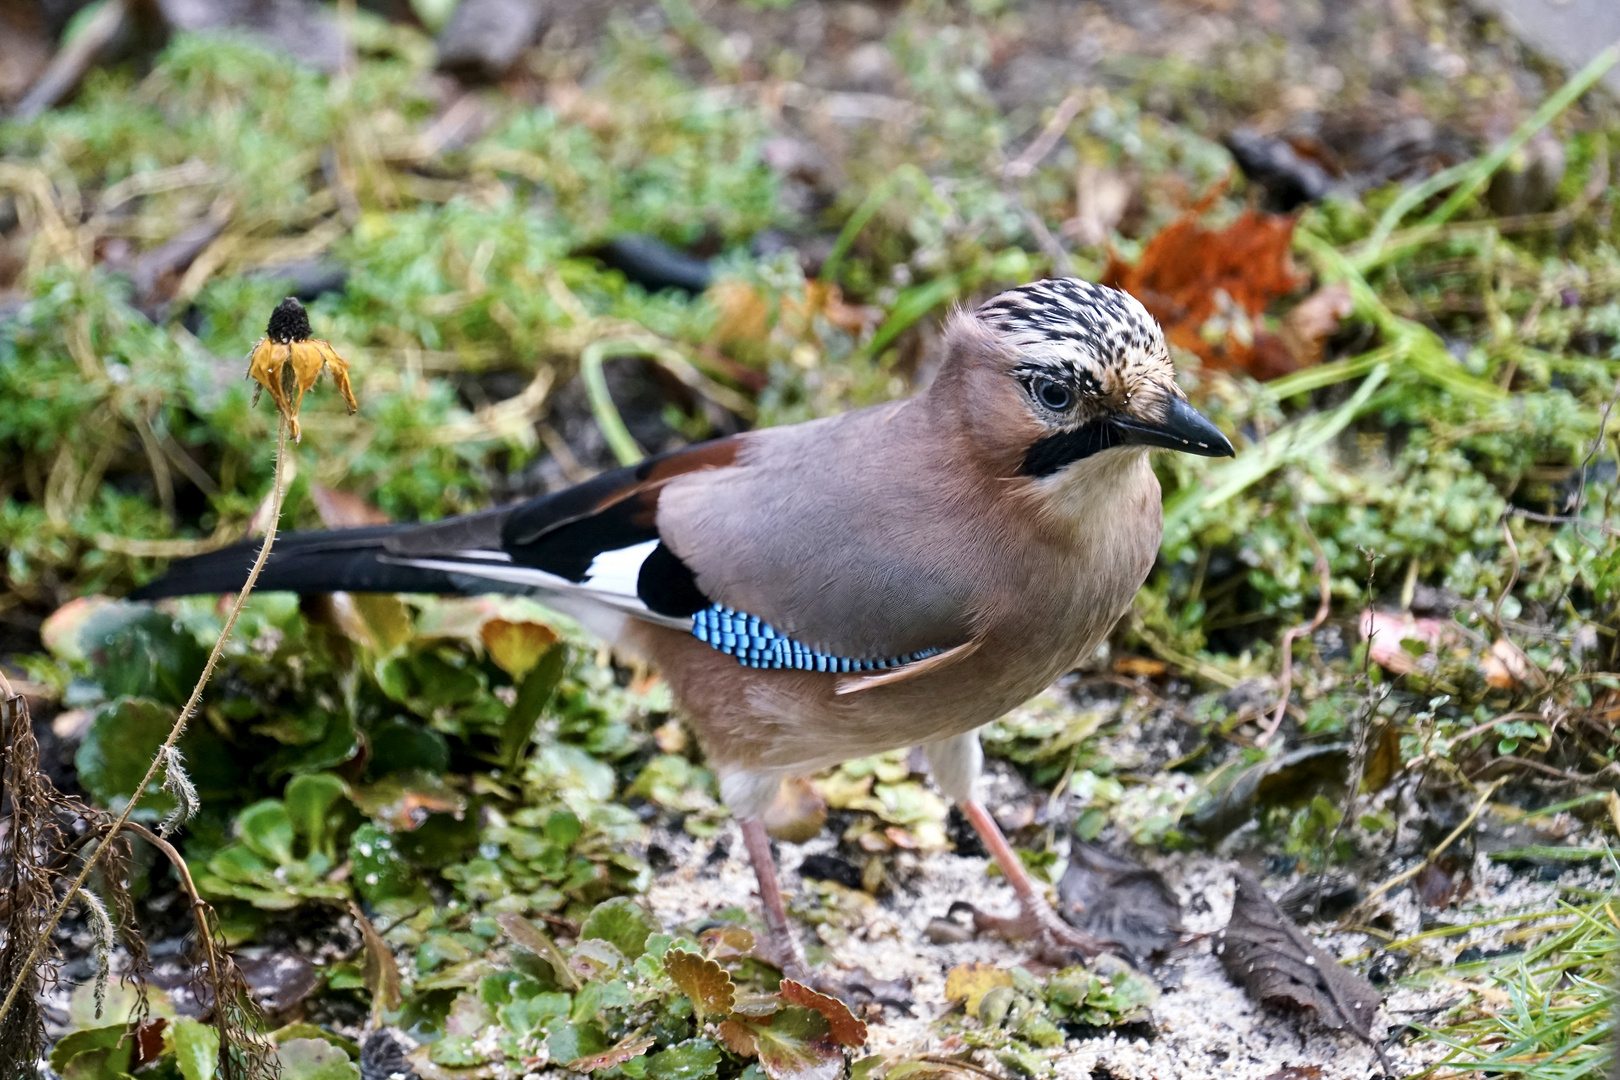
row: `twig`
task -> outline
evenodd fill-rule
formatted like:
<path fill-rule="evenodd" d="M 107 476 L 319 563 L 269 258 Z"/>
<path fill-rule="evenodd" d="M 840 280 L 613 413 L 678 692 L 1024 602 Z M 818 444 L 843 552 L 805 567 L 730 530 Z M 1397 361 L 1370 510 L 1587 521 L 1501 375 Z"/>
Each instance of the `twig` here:
<path fill-rule="evenodd" d="M 1331 597 L 1331 574 L 1328 558 L 1307 523 L 1305 533 L 1315 554 L 1315 569 L 1320 585 L 1320 602 L 1314 617 L 1307 623 L 1296 625 L 1285 632 L 1280 645 L 1282 660 L 1278 703 L 1274 714 L 1255 743 L 1257 748 L 1264 748 L 1278 729 L 1286 713 L 1291 693 L 1293 677 L 1292 648 L 1296 640 L 1314 633 L 1326 620 L 1330 611 Z"/>
<path fill-rule="evenodd" d="M 1506 782 L 1506 778 L 1500 778 L 1490 784 L 1481 795 L 1465 819 L 1434 848 L 1423 861 L 1384 882 L 1371 891 L 1357 906 L 1357 910 L 1364 910 L 1373 900 L 1416 876 L 1426 866 L 1433 863 L 1465 832 L 1470 828 L 1487 805 L 1494 792 Z"/>
<path fill-rule="evenodd" d="M 84 862 L 76 878 L 54 910 L 0 1005 L 0 1025 L 4 1021 L 66 910 L 117 835 L 130 823 L 130 817 L 189 722 L 216 667 L 237 620 L 266 562 L 275 538 L 285 492 L 289 420 L 284 413 L 279 415 L 275 474 L 273 483 L 271 512 L 263 544 L 245 582 L 232 607 L 189 699 L 179 714 L 166 740 L 154 757 L 144 777 L 135 788 L 124 808 L 108 829 L 102 841 Z"/>
<path fill-rule="evenodd" d="M 580 369 L 593 415 L 608 445 L 621 465 L 631 465 L 643 460 L 645 454 L 625 425 L 614 403 L 606 381 L 603 363 L 607 358 L 640 355 L 644 348 L 639 342 L 616 340 L 599 340 L 585 347 L 580 356 Z"/>
<path fill-rule="evenodd" d="M 1057 143 L 1084 105 L 1087 96 L 1085 92 L 1077 90 L 1069 93 L 1058 106 L 1052 117 L 1040 133 L 1021 154 L 1002 168 L 1002 176 L 1007 179 L 1019 179 L 1030 175 Z"/>
<path fill-rule="evenodd" d="M 14 114 L 20 121 L 33 119 L 65 98 L 81 81 L 102 50 L 118 35 L 130 13 L 130 0 L 111 0 L 84 24 L 77 35 L 55 56 L 47 68 L 16 106 Z"/>

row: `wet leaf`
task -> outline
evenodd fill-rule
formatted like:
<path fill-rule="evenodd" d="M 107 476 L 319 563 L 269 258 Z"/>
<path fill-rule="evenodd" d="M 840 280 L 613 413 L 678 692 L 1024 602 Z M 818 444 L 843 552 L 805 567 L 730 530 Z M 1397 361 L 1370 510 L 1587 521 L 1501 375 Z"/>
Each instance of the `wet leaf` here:
<path fill-rule="evenodd" d="M 360 1073 L 358 1068 L 341 1049 L 322 1039 L 294 1039 L 281 1044 L 277 1051 L 282 1080 L 359 1080 Z"/>
<path fill-rule="evenodd" d="M 867 1025 L 855 1016 L 844 1003 L 835 998 L 818 992 L 792 979 L 783 979 L 779 989 L 782 1000 L 790 1004 L 809 1008 L 821 1014 L 828 1024 L 830 1033 L 834 1040 L 849 1048 L 858 1048 L 864 1045 L 867 1039 Z"/>
<path fill-rule="evenodd" d="M 592 1057 L 607 1050 L 608 1044 L 600 1029 L 596 1024 L 588 1022 L 573 1022 L 561 1016 L 549 1021 L 545 1026 L 547 1051 L 552 1061 L 571 1061 Z"/>
<path fill-rule="evenodd" d="M 748 955 L 752 953 L 757 943 L 754 934 L 745 927 L 729 924 L 708 928 L 700 933 L 699 941 L 709 956 L 715 959 L 728 959 Z"/>
<path fill-rule="evenodd" d="M 947 998 L 954 1001 L 962 1001 L 968 1016 L 977 1015 L 980 1002 L 984 994 L 997 987 L 1013 987 L 1012 974 L 988 962 L 971 962 L 958 965 L 951 969 L 946 978 L 945 991 Z"/>
<path fill-rule="evenodd" d="M 1256 1000 L 1269 1005 L 1313 1012 L 1324 1026 L 1335 1030 L 1346 1029 L 1368 1042 L 1382 997 L 1370 984 L 1309 942 L 1276 906 L 1253 875 L 1242 869 L 1233 871 L 1236 888 L 1233 913 L 1228 926 L 1217 935 L 1215 950 L 1228 976 Z"/>
<path fill-rule="evenodd" d="M 600 1053 L 568 1062 L 565 1067 L 574 1072 L 590 1073 L 600 1069 L 609 1068 L 643 1055 L 657 1043 L 656 1038 L 644 1036 L 625 1040 Z"/>
<path fill-rule="evenodd" d="M 491 657 L 517 683 L 521 683 L 545 653 L 558 643 L 560 637 L 549 625 L 531 621 L 515 621 L 494 617 L 480 627 L 480 637 Z"/>
<path fill-rule="evenodd" d="M 601 903 L 587 917 L 580 930 L 580 940 L 599 939 L 611 943 L 625 959 L 633 961 L 644 953 L 648 937 L 660 929 L 656 919 L 639 903 L 627 897 L 615 897 Z"/>
<path fill-rule="evenodd" d="M 1060 912 L 1069 922 L 1103 940 L 1119 944 L 1138 962 L 1165 953 L 1181 938 L 1181 914 L 1179 900 L 1160 874 L 1144 867 L 1129 858 L 1077 840 L 1071 844 L 1070 862 L 1058 886 Z"/>
<path fill-rule="evenodd" d="M 422 889 L 414 871 L 399 855 L 392 835 L 369 822 L 358 827 L 351 838 L 349 849 L 353 881 L 363 897 L 371 903 L 415 895 Z"/>
<path fill-rule="evenodd" d="M 713 1041 L 699 1038 L 671 1047 L 647 1058 L 647 1076 L 653 1080 L 701 1080 L 716 1073 L 721 1060 L 721 1052 Z"/>
<path fill-rule="evenodd" d="M 466 795 L 452 787 L 441 777 L 414 770 L 390 775 L 374 783 L 353 788 L 349 793 L 356 806 L 367 816 L 400 832 L 410 831 L 420 826 L 434 813 L 460 814 L 466 808 Z"/>
<path fill-rule="evenodd" d="M 756 1056 L 763 1072 L 772 1080 L 834 1080 L 843 1074 L 844 1052 L 832 1035 L 826 1019 L 813 1009 L 790 1005 L 765 1018 L 732 1017 L 720 1025 L 719 1032 L 726 1045 L 741 1056 Z"/>
<path fill-rule="evenodd" d="M 729 975 L 714 960 L 680 949 L 671 949 L 664 955 L 664 967 L 673 982 L 692 1001 L 697 1018 L 700 1024 L 710 1016 L 723 1015 L 731 1011 L 735 1001 L 735 991 Z"/>

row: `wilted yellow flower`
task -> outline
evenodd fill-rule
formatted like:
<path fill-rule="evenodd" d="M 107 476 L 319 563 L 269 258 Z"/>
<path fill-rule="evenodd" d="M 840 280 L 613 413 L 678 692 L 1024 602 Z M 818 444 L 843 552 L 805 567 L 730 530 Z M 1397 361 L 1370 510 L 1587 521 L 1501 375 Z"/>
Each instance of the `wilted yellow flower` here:
<path fill-rule="evenodd" d="M 306 310 L 296 298 L 286 297 L 274 310 L 268 322 L 266 337 L 260 340 L 251 351 L 248 376 L 260 384 L 254 395 L 255 405 L 261 389 L 269 389 L 279 411 L 287 418 L 295 441 L 300 438 L 299 411 L 304 394 L 314 386 L 322 370 L 328 367 L 351 415 L 358 409 L 348 376 L 348 363 L 340 357 L 327 341 L 311 338 L 311 327 Z M 290 367 L 296 396 L 290 398 L 283 374 Z"/>

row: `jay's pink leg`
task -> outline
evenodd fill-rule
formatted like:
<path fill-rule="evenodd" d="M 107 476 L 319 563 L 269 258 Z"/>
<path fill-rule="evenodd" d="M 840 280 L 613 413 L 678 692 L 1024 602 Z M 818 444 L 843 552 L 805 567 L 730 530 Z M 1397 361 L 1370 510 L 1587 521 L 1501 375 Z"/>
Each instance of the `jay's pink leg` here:
<path fill-rule="evenodd" d="M 959 800 L 959 805 L 1018 897 L 1019 915 L 1011 917 L 998 917 L 974 911 L 975 928 L 1015 940 L 1034 941 L 1041 960 L 1059 966 L 1074 962 L 1077 954 L 1089 958 L 1106 951 L 1106 944 L 1099 939 L 1068 924 L 1051 907 L 1025 869 L 988 810 L 977 800 Z"/>
<path fill-rule="evenodd" d="M 768 834 L 763 821 L 757 818 L 740 818 L 739 823 L 749 858 L 755 872 L 768 935 L 766 959 L 776 964 L 786 976 L 806 985 L 814 985 L 806 968 L 788 921 Z"/>

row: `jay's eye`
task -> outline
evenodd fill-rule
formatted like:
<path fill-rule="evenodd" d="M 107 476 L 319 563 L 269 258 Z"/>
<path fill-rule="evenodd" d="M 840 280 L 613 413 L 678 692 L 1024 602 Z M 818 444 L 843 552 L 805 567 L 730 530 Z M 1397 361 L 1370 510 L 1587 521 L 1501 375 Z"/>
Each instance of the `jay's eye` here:
<path fill-rule="evenodd" d="M 1061 411 L 1067 409 L 1072 401 L 1071 391 L 1063 384 L 1050 380 L 1043 380 L 1036 381 L 1033 388 L 1036 397 L 1042 405 L 1054 411 Z"/>

